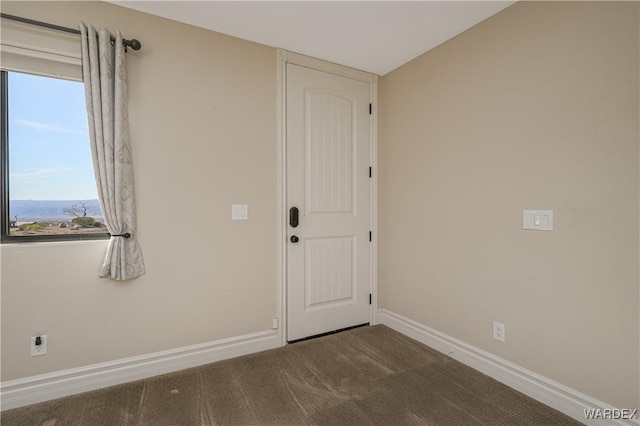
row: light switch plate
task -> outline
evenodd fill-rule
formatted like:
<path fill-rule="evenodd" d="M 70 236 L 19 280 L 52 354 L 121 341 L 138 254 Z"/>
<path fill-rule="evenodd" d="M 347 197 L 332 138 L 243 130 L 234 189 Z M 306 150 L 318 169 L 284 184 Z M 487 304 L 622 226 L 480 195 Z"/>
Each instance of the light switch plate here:
<path fill-rule="evenodd" d="M 248 205 L 246 204 L 233 204 L 232 207 L 232 220 L 248 220 Z"/>
<path fill-rule="evenodd" d="M 553 231 L 553 210 L 523 210 L 523 229 Z"/>

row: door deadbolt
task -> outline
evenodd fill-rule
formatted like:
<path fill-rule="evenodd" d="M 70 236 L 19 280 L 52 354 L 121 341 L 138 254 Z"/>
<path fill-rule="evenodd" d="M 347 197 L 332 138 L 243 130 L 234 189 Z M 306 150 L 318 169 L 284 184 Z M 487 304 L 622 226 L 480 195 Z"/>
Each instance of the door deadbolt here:
<path fill-rule="evenodd" d="M 290 220 L 289 222 L 290 226 L 294 228 L 298 226 L 299 222 L 299 211 L 297 207 L 291 207 L 290 210 Z"/>
<path fill-rule="evenodd" d="M 293 235 L 290 237 L 290 241 L 293 243 L 297 243 L 299 240 L 299 238 L 297 236 Z"/>

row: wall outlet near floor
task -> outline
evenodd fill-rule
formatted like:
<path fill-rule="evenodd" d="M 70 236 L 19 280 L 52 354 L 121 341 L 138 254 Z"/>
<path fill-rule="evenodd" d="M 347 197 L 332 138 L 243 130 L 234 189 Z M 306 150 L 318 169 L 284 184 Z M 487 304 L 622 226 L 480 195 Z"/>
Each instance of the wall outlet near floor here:
<path fill-rule="evenodd" d="M 493 338 L 498 341 L 505 342 L 505 325 L 499 322 L 495 321 L 493 323 Z"/>
<path fill-rule="evenodd" d="M 31 356 L 39 356 L 47 354 L 47 335 L 40 335 L 36 336 L 31 336 Z"/>

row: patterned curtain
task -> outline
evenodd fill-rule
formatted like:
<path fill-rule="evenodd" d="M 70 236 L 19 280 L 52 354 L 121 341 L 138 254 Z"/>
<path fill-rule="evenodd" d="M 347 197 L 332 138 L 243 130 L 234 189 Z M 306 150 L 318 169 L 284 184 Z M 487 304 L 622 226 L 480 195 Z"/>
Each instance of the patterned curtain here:
<path fill-rule="evenodd" d="M 95 175 L 100 203 L 107 228 L 111 235 L 105 258 L 98 274 L 102 277 L 108 277 L 113 280 L 128 280 L 146 273 L 142 253 L 136 237 L 136 217 L 132 160 L 129 136 L 127 105 L 127 88 L 124 45 L 119 31 L 114 37 L 105 29 L 97 30 L 83 23 L 80 25 L 82 44 L 82 59 L 91 149 Z"/>

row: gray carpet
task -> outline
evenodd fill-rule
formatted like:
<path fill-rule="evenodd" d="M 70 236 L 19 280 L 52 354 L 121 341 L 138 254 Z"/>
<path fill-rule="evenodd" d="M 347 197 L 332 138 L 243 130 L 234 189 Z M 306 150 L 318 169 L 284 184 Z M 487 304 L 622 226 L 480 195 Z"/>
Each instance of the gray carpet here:
<path fill-rule="evenodd" d="M 581 424 L 531 399 L 460 363 L 384 326 L 360 328 L 226 361 L 3 412 L 1 416 L 2 426 L 53 425 L 154 425 L 504 425 L 576 425 Z"/>

